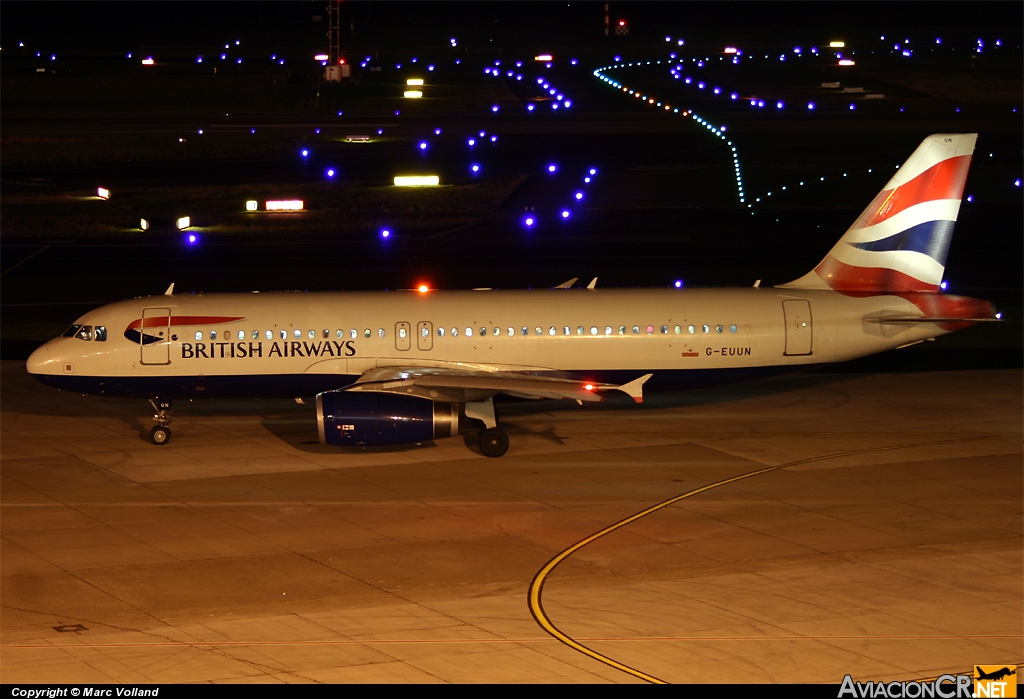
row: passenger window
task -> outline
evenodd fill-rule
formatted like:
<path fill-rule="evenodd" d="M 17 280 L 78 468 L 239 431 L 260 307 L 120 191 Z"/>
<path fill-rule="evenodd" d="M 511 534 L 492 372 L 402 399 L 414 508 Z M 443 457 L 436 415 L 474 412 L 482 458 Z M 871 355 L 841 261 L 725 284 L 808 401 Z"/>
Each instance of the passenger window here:
<path fill-rule="evenodd" d="M 105 326 L 96 326 L 94 340 L 100 342 L 106 341 L 107 337 L 107 332 Z"/>
<path fill-rule="evenodd" d="M 298 329 L 294 329 L 293 334 L 295 339 L 299 339 L 301 336 L 301 331 Z"/>
<path fill-rule="evenodd" d="M 620 325 L 618 330 L 618 334 L 620 335 L 624 335 L 626 330 L 625 326 Z"/>
<path fill-rule="evenodd" d="M 73 324 L 63 333 L 62 337 L 75 337 L 78 331 L 82 326 L 81 325 Z"/>
<path fill-rule="evenodd" d="M 549 329 L 548 333 L 551 337 L 556 335 L 556 328 L 552 325 Z"/>
<path fill-rule="evenodd" d="M 690 335 L 696 334 L 695 333 L 695 326 L 693 325 L 688 325 L 687 330 Z"/>
<path fill-rule="evenodd" d="M 709 326 L 705 324 L 705 325 L 702 326 L 702 329 L 704 334 L 708 334 L 710 331 L 710 330 Z"/>
<path fill-rule="evenodd" d="M 307 333 L 308 340 L 309 339 L 314 339 L 316 335 L 315 331 L 311 328 Z"/>
<path fill-rule="evenodd" d="M 681 334 L 681 326 L 675 324 L 674 329 L 674 334 L 678 335 Z"/>
<path fill-rule="evenodd" d="M 509 337 L 514 337 L 515 333 L 514 328 L 510 326 L 507 329 L 507 333 Z"/>
<path fill-rule="evenodd" d="M 451 331 L 451 336 L 453 337 L 457 337 L 459 333 L 457 328 L 453 327 Z"/>
<path fill-rule="evenodd" d="M 82 326 L 75 336 L 76 338 L 88 341 L 92 341 L 92 326 L 86 325 Z"/>
<path fill-rule="evenodd" d="M 563 326 L 563 335 L 567 336 L 571 335 L 571 330 L 570 326 Z"/>
<path fill-rule="evenodd" d="M 647 334 L 649 335 L 653 334 L 654 330 L 654 327 L 650 325 L 648 325 L 646 331 L 647 329 Z"/>
<path fill-rule="evenodd" d="M 336 336 L 339 340 L 340 339 L 344 337 L 344 331 L 341 329 L 337 329 L 336 332 Z"/>
<path fill-rule="evenodd" d="M 583 326 L 578 326 L 576 330 L 576 335 L 582 335 L 584 334 L 584 330 Z"/>
<path fill-rule="evenodd" d="M 258 340 L 259 338 L 259 331 L 257 330 L 253 330 L 251 334 L 252 339 L 254 340 Z"/>
<path fill-rule="evenodd" d="M 466 337 L 472 337 L 473 335 L 473 330 L 471 327 L 467 327 L 465 333 Z"/>
<path fill-rule="evenodd" d="M 735 334 L 737 331 L 737 325 L 733 324 L 729 326 L 730 333 Z"/>
<path fill-rule="evenodd" d="M 199 341 L 203 339 L 203 335 L 202 331 L 196 331 L 195 334 L 195 340 Z"/>
<path fill-rule="evenodd" d="M 371 331 L 368 327 L 364 331 L 364 337 L 368 339 L 371 337 Z"/>
<path fill-rule="evenodd" d="M 500 334 L 500 329 L 499 327 L 495 327 L 494 329 L 493 327 L 493 335 L 495 336 L 499 336 Z"/>
<path fill-rule="evenodd" d="M 423 327 L 422 329 L 421 327 L 421 337 L 425 338 L 429 336 L 429 331 L 427 327 Z"/>
<path fill-rule="evenodd" d="M 720 333 L 719 334 L 723 332 L 723 326 L 721 325 L 717 325 L 716 328 L 716 333 Z"/>
<path fill-rule="evenodd" d="M 237 336 L 238 340 L 244 340 L 245 338 L 245 332 L 244 330 L 240 330 L 237 332 Z"/>
<path fill-rule="evenodd" d="M 379 328 L 378 331 L 378 337 L 380 338 L 384 338 L 385 336 L 385 331 L 383 328 Z"/>
<path fill-rule="evenodd" d="M 606 326 L 605 329 L 605 335 L 612 335 L 612 327 L 610 326 Z"/>
<path fill-rule="evenodd" d="M 350 338 L 352 339 L 356 339 L 358 334 L 356 328 L 355 330 L 354 328 L 350 330 Z"/>
<path fill-rule="evenodd" d="M 632 333 L 635 335 L 639 334 L 640 332 L 639 326 L 632 326 Z"/>
<path fill-rule="evenodd" d="M 488 333 L 488 331 L 486 327 L 481 327 L 479 331 L 479 335 L 482 337 L 486 337 Z"/>
<path fill-rule="evenodd" d="M 324 329 L 322 332 L 322 337 L 325 339 L 329 338 L 330 333 L 328 329 Z"/>
<path fill-rule="evenodd" d="M 215 331 L 211 331 L 210 334 L 210 339 L 212 340 L 216 340 L 217 338 L 217 332 Z"/>
<path fill-rule="evenodd" d="M 590 333 L 593 337 L 594 336 L 598 335 L 598 329 L 595 325 L 590 328 Z"/>
<path fill-rule="evenodd" d="M 405 328 L 403 327 L 399 329 L 399 337 L 403 339 L 407 337 L 407 332 Z"/>
<path fill-rule="evenodd" d="M 286 330 L 282 329 L 280 332 L 280 336 L 282 340 L 287 340 L 288 335 Z"/>
<path fill-rule="evenodd" d="M 542 335 L 542 328 L 539 326 L 538 325 L 535 329 L 535 334 L 539 336 Z"/>
<path fill-rule="evenodd" d="M 271 330 L 266 330 L 265 332 L 265 336 L 266 340 L 272 340 L 273 338 L 273 334 Z"/>
<path fill-rule="evenodd" d="M 524 325 L 521 329 L 521 335 L 523 336 L 527 336 L 528 334 L 528 328 L 525 326 Z"/>
<path fill-rule="evenodd" d="M 666 325 L 662 325 L 660 329 L 661 334 L 667 334 L 668 332 L 668 328 Z"/>

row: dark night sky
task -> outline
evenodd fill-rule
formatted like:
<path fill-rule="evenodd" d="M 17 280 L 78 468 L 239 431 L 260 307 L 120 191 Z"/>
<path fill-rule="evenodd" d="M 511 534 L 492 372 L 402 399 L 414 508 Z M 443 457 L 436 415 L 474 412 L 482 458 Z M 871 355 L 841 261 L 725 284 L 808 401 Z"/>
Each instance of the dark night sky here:
<path fill-rule="evenodd" d="M 52 2 L 5 0 L 0 6 L 0 35 L 4 48 L 23 40 L 52 50 L 83 50 L 120 49 L 132 46 L 196 46 L 239 38 L 254 47 L 308 44 L 319 40 L 326 28 L 325 0 L 302 0 L 291 2 Z M 1020 35 L 1024 14 L 1021 2 L 716 2 L 612 2 L 611 17 L 628 19 L 635 37 L 652 39 L 666 31 L 698 38 L 698 34 L 723 38 L 735 33 L 751 34 L 770 28 L 773 38 L 785 39 L 815 28 L 832 31 L 941 28 L 950 32 L 973 32 L 998 29 Z M 441 35 L 482 38 L 486 35 L 502 41 L 599 38 L 604 8 L 600 2 L 342 2 L 343 28 L 354 22 L 356 35 L 375 42 L 418 35 L 433 42 Z M 323 24 L 314 24 L 313 15 L 323 15 Z"/>

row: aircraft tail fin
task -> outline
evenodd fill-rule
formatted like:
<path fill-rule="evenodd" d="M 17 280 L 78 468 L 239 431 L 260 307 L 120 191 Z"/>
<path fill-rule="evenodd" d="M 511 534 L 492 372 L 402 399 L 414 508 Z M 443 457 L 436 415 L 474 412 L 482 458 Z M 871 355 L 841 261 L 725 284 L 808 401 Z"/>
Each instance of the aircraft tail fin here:
<path fill-rule="evenodd" d="M 900 168 L 821 262 L 811 272 L 796 280 L 779 286 L 783 288 L 870 292 L 935 292 L 939 290 L 973 152 L 978 134 L 935 134 L 926 138 Z"/>

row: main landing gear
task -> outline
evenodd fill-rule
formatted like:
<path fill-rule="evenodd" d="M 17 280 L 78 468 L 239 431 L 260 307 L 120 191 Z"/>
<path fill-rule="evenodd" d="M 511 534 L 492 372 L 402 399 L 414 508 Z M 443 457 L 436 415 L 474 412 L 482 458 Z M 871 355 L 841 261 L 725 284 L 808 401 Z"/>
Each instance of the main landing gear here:
<path fill-rule="evenodd" d="M 505 454 L 509 447 L 509 438 L 502 428 L 497 427 L 492 397 L 484 401 L 466 403 L 466 417 L 481 420 L 486 428 L 480 434 L 478 440 L 480 450 L 486 457 L 499 457 Z"/>
<path fill-rule="evenodd" d="M 171 399 L 158 396 L 150 399 L 150 403 L 156 412 L 152 419 L 157 423 L 150 431 L 150 441 L 156 445 L 161 445 L 165 444 L 170 440 L 171 434 L 170 428 L 172 408 Z"/>

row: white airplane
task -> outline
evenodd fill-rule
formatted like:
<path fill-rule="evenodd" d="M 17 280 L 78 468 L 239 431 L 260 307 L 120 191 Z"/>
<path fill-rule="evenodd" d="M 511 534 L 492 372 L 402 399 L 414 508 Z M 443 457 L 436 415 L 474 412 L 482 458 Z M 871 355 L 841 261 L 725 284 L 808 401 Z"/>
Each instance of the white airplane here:
<path fill-rule="evenodd" d="M 468 419 L 483 421 L 479 447 L 486 456 L 500 456 L 508 450 L 508 436 L 496 425 L 494 395 L 600 401 L 604 392 L 619 390 L 641 403 L 644 386 L 668 382 L 704 386 L 851 359 L 920 342 L 978 322 L 999 319 L 990 302 L 940 293 L 944 266 L 977 134 L 938 134 L 926 138 L 816 268 L 797 280 L 774 288 L 609 290 L 560 287 L 541 291 L 439 291 L 426 289 L 377 293 L 308 293 L 174 294 L 173 283 L 164 295 L 119 302 L 85 313 L 63 335 L 39 347 L 26 362 L 29 373 L 47 385 L 86 394 L 148 398 L 156 411 L 150 438 L 155 445 L 169 442 L 172 399 L 207 397 L 299 397 L 315 395 L 320 442 L 339 446 L 408 444 L 457 435 Z"/>

